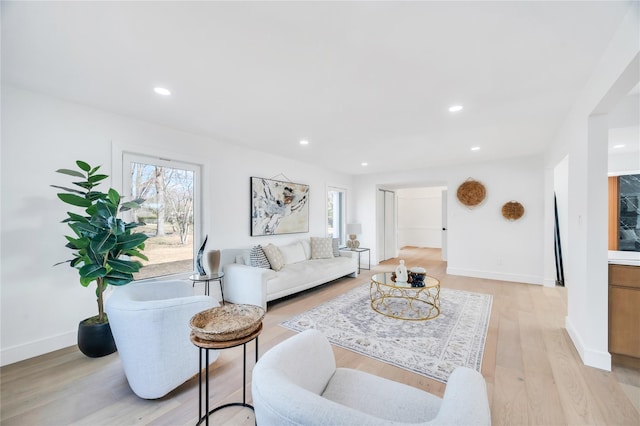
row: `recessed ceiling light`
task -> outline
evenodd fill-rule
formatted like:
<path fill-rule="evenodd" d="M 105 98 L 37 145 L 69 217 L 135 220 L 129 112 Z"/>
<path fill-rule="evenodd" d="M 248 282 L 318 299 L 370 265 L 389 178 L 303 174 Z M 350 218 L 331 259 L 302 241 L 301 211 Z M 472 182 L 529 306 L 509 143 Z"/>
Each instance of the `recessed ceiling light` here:
<path fill-rule="evenodd" d="M 454 105 L 456 106 L 451 106 L 449 109 L 450 112 L 457 112 L 462 110 L 463 108 L 463 106 L 459 105 Z"/>
<path fill-rule="evenodd" d="M 368 163 L 367 162 L 363 162 L 362 161 L 361 166 L 368 166 Z"/>
<path fill-rule="evenodd" d="M 171 95 L 171 93 L 168 89 L 160 87 L 155 87 L 154 89 L 155 93 L 165 96 L 167 96 Z"/>
<path fill-rule="evenodd" d="M 473 148 L 472 146 L 471 151 L 476 151 L 480 150 L 480 147 L 476 146 L 474 147 Z"/>
<path fill-rule="evenodd" d="M 301 145 L 307 145 L 309 144 L 308 140 L 300 140 L 299 143 Z"/>
<path fill-rule="evenodd" d="M 614 145 L 613 148 L 616 149 L 624 148 L 625 146 L 625 144 L 616 144 L 618 145 Z"/>

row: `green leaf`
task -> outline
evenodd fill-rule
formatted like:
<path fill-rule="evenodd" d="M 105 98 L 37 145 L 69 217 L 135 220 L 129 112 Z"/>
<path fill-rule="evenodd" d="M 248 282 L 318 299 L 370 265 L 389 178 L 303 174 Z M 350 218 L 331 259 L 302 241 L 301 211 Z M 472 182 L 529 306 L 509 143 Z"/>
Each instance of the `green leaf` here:
<path fill-rule="evenodd" d="M 113 204 L 117 206 L 119 204 L 120 200 L 120 196 L 118 192 L 115 189 L 111 188 L 110 188 L 108 192 L 108 198 L 111 202 Z"/>
<path fill-rule="evenodd" d="M 68 169 L 57 169 L 56 172 L 76 177 L 85 178 L 85 175 L 77 171 Z"/>
<path fill-rule="evenodd" d="M 131 250 L 127 250 L 123 251 L 123 253 L 131 257 L 137 257 L 147 261 L 149 260 L 148 257 L 141 252 L 137 250 L 133 249 L 129 249 Z"/>
<path fill-rule="evenodd" d="M 130 201 L 123 203 L 121 206 L 121 211 L 124 211 L 132 209 L 137 209 L 141 207 L 142 205 L 142 203 L 138 203 L 137 201 Z"/>
<path fill-rule="evenodd" d="M 91 166 L 85 162 L 79 160 L 75 162 L 79 168 L 86 172 L 89 172 L 91 168 Z"/>
<path fill-rule="evenodd" d="M 111 228 L 114 235 L 118 236 L 124 234 L 126 230 L 124 221 L 116 218 L 114 225 Z"/>
<path fill-rule="evenodd" d="M 127 235 L 122 235 L 118 237 L 117 248 L 120 250 L 127 250 L 136 248 L 140 245 L 144 243 L 148 238 L 145 234 L 139 233 Z"/>
<path fill-rule="evenodd" d="M 138 272 L 142 266 L 139 262 L 135 261 L 130 261 L 118 259 L 107 260 L 107 264 L 113 268 L 113 271 L 116 271 L 126 273 L 131 273 Z M 108 274 L 112 276 L 112 273 Z"/>
<path fill-rule="evenodd" d="M 70 192 L 82 195 L 84 196 L 85 194 L 85 192 L 74 189 L 56 185 L 49 185 L 52 187 L 64 190 L 68 192 Z"/>
<path fill-rule="evenodd" d="M 113 270 L 105 277 L 105 282 L 111 285 L 118 286 L 124 285 L 130 283 L 133 279 L 133 275 L 130 273 L 124 273 Z"/>
<path fill-rule="evenodd" d="M 78 236 L 82 237 L 86 236 L 83 234 L 87 233 L 92 234 L 96 234 L 99 230 L 99 228 L 98 228 L 93 225 L 89 223 L 81 222 L 74 222 L 76 223 L 71 223 L 70 222 L 69 227 L 75 231 Z"/>
<path fill-rule="evenodd" d="M 92 189 L 94 185 L 86 181 L 81 181 L 83 182 L 72 182 L 73 184 L 81 187 L 85 189 L 90 190 Z"/>
<path fill-rule="evenodd" d="M 115 246 L 117 241 L 117 237 L 109 232 L 105 233 L 101 233 L 95 236 L 90 242 L 89 246 L 95 253 L 100 254 L 104 254 L 110 251 Z"/>
<path fill-rule="evenodd" d="M 68 218 L 63 220 L 62 223 L 71 222 L 71 221 L 76 222 L 88 223 L 90 218 L 83 216 L 71 212 L 67 212 L 67 213 L 69 217 Z"/>
<path fill-rule="evenodd" d="M 81 207 L 88 207 L 92 205 L 91 201 L 83 197 L 73 194 L 58 193 L 57 195 L 59 199 L 68 204 L 69 204 Z"/>
<path fill-rule="evenodd" d="M 81 277 L 86 279 L 90 279 L 92 280 L 96 278 L 105 277 L 107 274 L 107 269 L 101 265 L 97 264 L 89 264 L 80 268 L 79 272 Z"/>
<path fill-rule="evenodd" d="M 97 279 L 95 278 L 91 278 L 81 277 L 80 280 L 81 285 L 85 287 L 89 287 L 87 286 L 93 281 Z"/>
<path fill-rule="evenodd" d="M 88 182 L 89 182 L 95 186 L 97 183 L 109 177 L 108 175 L 103 174 L 99 174 L 97 175 L 93 175 L 88 178 Z"/>
<path fill-rule="evenodd" d="M 106 220 L 110 218 L 115 218 L 117 211 L 117 204 L 113 204 L 109 202 L 102 200 L 98 200 L 96 205 L 97 207 L 96 214 L 102 218 Z"/>
<path fill-rule="evenodd" d="M 97 191 L 89 191 L 86 195 L 87 198 L 93 201 L 100 200 L 100 199 L 105 200 L 107 199 L 107 194 Z"/>
<path fill-rule="evenodd" d="M 83 246 L 81 247 L 77 247 L 80 248 L 85 248 L 87 247 L 89 243 L 89 239 L 85 237 L 77 239 L 69 236 L 65 236 L 65 237 L 68 241 L 76 246 Z"/>

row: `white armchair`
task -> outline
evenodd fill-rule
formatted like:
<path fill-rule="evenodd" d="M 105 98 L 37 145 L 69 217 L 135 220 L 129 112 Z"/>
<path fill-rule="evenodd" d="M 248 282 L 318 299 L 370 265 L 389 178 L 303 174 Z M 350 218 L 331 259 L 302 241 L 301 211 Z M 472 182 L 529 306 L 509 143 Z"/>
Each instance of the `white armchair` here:
<path fill-rule="evenodd" d="M 277 345 L 263 355 L 253 369 L 252 394 L 257 425 L 398 425 L 491 425 L 491 419 L 485 381 L 481 374 L 469 368 L 458 368 L 451 375 L 442 399 L 416 388 L 357 370 L 336 367 L 332 348 L 326 338 L 316 330 L 308 330 L 292 337 Z"/>
<path fill-rule="evenodd" d="M 199 368 L 199 349 L 191 343 L 189 321 L 193 315 L 201 311 L 219 306 L 218 302 L 210 296 L 195 296 L 191 283 L 180 281 L 154 281 L 148 282 L 132 283 L 115 289 L 106 302 L 105 307 L 124 371 L 131 388 L 138 397 L 149 399 L 160 398 L 196 374 Z M 218 352 L 212 352 L 209 359 L 213 363 L 217 358 Z"/>

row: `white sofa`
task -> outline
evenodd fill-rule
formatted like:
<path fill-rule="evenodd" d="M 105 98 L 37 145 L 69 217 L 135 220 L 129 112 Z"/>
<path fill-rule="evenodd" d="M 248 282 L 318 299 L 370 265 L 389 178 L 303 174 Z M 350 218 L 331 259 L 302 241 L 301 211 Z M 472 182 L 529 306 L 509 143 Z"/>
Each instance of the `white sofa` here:
<path fill-rule="evenodd" d="M 218 302 L 210 296 L 195 295 L 191 282 L 172 280 L 133 283 L 116 288 L 107 300 L 105 306 L 114 338 L 127 380 L 134 393 L 143 399 L 154 399 L 162 397 L 199 372 L 199 349 L 189 340 L 190 331 L 189 320 L 198 312 L 219 306 Z M 213 351 L 209 358 L 210 364 L 218 358 L 218 351 Z"/>
<path fill-rule="evenodd" d="M 305 238 L 279 247 L 284 258 L 284 266 L 278 271 L 249 265 L 249 249 L 227 249 L 221 250 L 221 263 L 224 274 L 223 284 L 225 300 L 234 303 L 252 304 L 267 309 L 267 302 L 287 296 L 345 276 L 357 277 L 358 271 L 358 253 L 347 250 L 340 250 L 337 257 L 317 259 L 312 258 L 311 248 L 309 239 Z"/>
<path fill-rule="evenodd" d="M 312 329 L 298 334 L 278 344 L 264 354 L 253 369 L 252 378 L 252 396 L 257 426 L 269 426 L 302 425 L 306 426 L 341 425 L 491 425 L 491 416 L 485 382 L 481 374 L 472 369 L 459 367 L 450 374 L 443 399 L 413 387 L 357 370 L 345 368 L 336 368 L 334 355 L 330 344 L 322 333 Z"/>

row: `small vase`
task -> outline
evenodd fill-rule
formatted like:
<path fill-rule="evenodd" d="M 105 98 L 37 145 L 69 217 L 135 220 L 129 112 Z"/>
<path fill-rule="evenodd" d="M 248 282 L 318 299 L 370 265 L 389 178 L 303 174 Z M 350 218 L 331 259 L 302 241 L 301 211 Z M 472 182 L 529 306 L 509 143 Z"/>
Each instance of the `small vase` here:
<path fill-rule="evenodd" d="M 220 250 L 210 250 L 207 254 L 207 259 L 211 275 L 218 275 L 219 273 L 220 259 Z"/>

